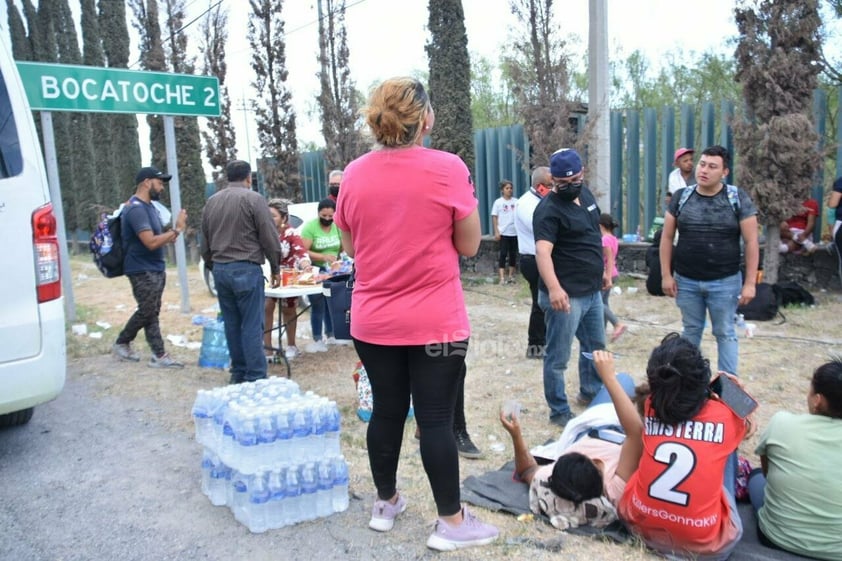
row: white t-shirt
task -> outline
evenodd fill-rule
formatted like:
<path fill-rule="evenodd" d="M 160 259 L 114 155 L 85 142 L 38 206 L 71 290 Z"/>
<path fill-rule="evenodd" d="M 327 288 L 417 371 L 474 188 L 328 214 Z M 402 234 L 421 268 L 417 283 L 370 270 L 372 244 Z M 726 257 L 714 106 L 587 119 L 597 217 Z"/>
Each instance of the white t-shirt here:
<path fill-rule="evenodd" d="M 515 211 L 518 203 L 518 199 L 514 197 L 507 200 L 500 196 L 493 204 L 491 212 L 491 216 L 497 216 L 498 231 L 504 236 L 516 236 L 515 221 Z"/>
<path fill-rule="evenodd" d="M 695 183 L 694 173 L 693 175 L 691 172 L 690 183 L 686 182 L 679 168 L 675 168 L 668 176 L 668 192 L 672 195 L 679 189 L 684 188 Z"/>
<path fill-rule="evenodd" d="M 535 244 L 532 220 L 534 211 L 541 199 L 531 189 L 519 199 L 515 214 L 515 224 L 518 241 L 518 249 L 520 254 L 531 255 L 535 256 Z"/>

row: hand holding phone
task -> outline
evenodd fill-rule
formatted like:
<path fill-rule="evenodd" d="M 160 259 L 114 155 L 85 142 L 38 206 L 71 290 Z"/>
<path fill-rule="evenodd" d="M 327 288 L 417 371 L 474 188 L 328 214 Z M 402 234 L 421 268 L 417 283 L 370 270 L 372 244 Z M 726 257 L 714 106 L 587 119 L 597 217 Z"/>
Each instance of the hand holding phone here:
<path fill-rule="evenodd" d="M 718 378 L 711 383 L 711 389 L 719 396 L 720 400 L 728 406 L 735 414 L 744 419 L 750 415 L 758 406 L 758 402 L 732 379 L 728 374 L 721 373 Z"/>

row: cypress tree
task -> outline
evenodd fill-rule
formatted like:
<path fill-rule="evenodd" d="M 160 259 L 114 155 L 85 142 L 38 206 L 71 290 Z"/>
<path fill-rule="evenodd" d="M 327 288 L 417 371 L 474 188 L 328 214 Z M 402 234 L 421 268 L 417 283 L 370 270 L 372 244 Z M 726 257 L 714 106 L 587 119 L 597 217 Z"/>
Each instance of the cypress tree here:
<path fill-rule="evenodd" d="M 429 82 L 429 95 L 436 114 L 436 125 L 431 132 L 431 139 L 433 147 L 459 155 L 471 170 L 474 166 L 473 129 L 470 99 L 470 62 L 467 46 L 467 36 L 464 24 L 464 13 L 461 0 L 429 0 L 429 27 L 431 39 L 425 48 L 428 56 L 430 73 Z"/>
<path fill-rule="evenodd" d="M 212 169 L 213 181 L 219 184 L 224 176 L 223 171 L 226 164 L 236 158 L 236 138 L 231 116 L 231 103 L 226 82 L 227 70 L 225 47 L 227 40 L 227 11 L 218 6 L 208 13 L 202 25 L 203 44 L 201 50 L 204 54 L 203 74 L 216 76 L 219 82 L 220 107 L 221 111 L 220 118 L 208 118 L 208 129 L 202 132 L 207 157 Z"/>
<path fill-rule="evenodd" d="M 31 47 L 22 18 L 16 5 L 13 0 L 7 0 L 7 15 L 13 55 L 16 60 L 27 61 L 32 59 L 32 52 Z"/>
<path fill-rule="evenodd" d="M 256 115 L 258 134 L 263 158 L 258 168 L 269 196 L 301 200 L 301 191 L 298 167 L 299 154 L 296 133 L 296 116 L 291 102 L 292 96 L 286 84 L 288 73 L 286 66 L 286 50 L 281 0 L 250 0 L 251 11 L 248 24 L 248 37 L 252 53 L 251 65 L 256 75 L 254 85 L 258 93 L 253 105 Z"/>
<path fill-rule="evenodd" d="M 340 169 L 365 151 L 362 136 L 356 125 L 359 111 L 358 94 L 350 77 L 349 60 L 349 51 L 347 43 L 347 29 L 345 23 L 345 0 L 317 0 L 319 9 L 319 65 L 320 93 L 318 101 L 322 119 L 322 132 L 325 142 L 324 158 L 328 169 Z"/>
<path fill-rule="evenodd" d="M 141 166 L 141 154 L 139 145 L 137 116 L 132 114 L 110 114 L 105 116 L 110 125 L 112 143 L 107 152 L 107 157 L 115 177 L 109 200 L 121 201 L 126 199 L 135 191 L 134 179 L 136 172 Z M 99 0 L 98 6 L 99 14 L 99 27 L 107 66 L 113 68 L 128 68 L 130 42 L 126 18 L 126 3 L 122 0 Z"/>

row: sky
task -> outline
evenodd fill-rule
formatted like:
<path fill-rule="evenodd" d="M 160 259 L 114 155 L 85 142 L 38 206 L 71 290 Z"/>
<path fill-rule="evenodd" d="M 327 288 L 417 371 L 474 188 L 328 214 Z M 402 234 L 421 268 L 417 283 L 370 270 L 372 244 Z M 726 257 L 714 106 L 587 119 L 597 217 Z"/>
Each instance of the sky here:
<path fill-rule="evenodd" d="M 609 55 L 623 58 L 639 48 L 655 68 L 667 54 L 713 51 L 720 54 L 732 54 L 735 47 L 729 41 L 737 34 L 733 16 L 735 0 L 709 0 L 677 3 L 673 0 L 607 0 Z M 429 38 L 427 31 L 427 0 L 346 0 L 346 16 L 352 77 L 358 89 L 365 93 L 378 81 L 397 75 L 415 75 L 426 72 L 428 62 L 424 47 Z M 289 82 L 296 112 L 299 143 L 312 142 L 323 145 L 314 99 L 318 95 L 317 64 L 318 41 L 317 10 L 314 0 L 285 0 L 284 9 Z M 254 96 L 250 83 L 253 79 L 247 36 L 248 0 L 221 0 L 229 14 L 228 75 L 226 82 L 229 88 L 239 157 L 253 162 L 260 154 L 252 111 L 239 109 Z M 469 51 L 496 63 L 510 42 L 514 18 L 510 12 L 508 0 L 463 0 Z M 555 0 L 554 9 L 557 29 L 575 49 L 574 60 L 584 60 L 588 34 L 588 0 Z M 219 0 L 186 0 L 187 22 L 200 15 Z M 198 52 L 200 24 L 196 22 L 188 28 L 190 48 Z M 0 27 L 7 28 L 6 3 L 0 4 Z M 78 24 L 78 2 L 70 1 Z M 137 41 L 133 37 L 133 48 L 136 53 Z M 8 32 L 4 30 L 3 37 L 8 41 Z M 144 130 L 146 120 L 140 119 Z M 130 24 L 130 34 L 136 34 Z"/>

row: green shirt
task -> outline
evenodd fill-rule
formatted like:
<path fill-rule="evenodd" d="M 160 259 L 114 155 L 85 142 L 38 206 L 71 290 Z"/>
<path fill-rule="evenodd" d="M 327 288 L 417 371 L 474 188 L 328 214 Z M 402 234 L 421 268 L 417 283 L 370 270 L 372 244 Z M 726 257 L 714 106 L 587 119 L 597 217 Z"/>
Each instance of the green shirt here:
<path fill-rule="evenodd" d="M 826 560 L 842 560 L 842 486 L 839 482 L 839 475 L 842 469 L 842 420 L 819 415 L 797 414 L 782 411 L 773 415 L 755 452 L 768 458 L 768 469 L 764 505 L 758 513 L 760 528 L 771 541 L 790 552 Z"/>
<path fill-rule="evenodd" d="M 338 256 L 341 245 L 341 239 L 339 229 L 335 224 L 331 224 L 330 230 L 326 233 L 322 229 L 319 219 L 317 218 L 305 224 L 301 231 L 301 237 L 312 241 L 310 251 Z M 313 264 L 325 269 L 327 265 L 326 261 L 313 260 Z"/>

